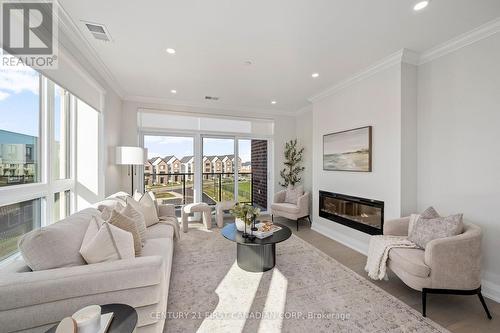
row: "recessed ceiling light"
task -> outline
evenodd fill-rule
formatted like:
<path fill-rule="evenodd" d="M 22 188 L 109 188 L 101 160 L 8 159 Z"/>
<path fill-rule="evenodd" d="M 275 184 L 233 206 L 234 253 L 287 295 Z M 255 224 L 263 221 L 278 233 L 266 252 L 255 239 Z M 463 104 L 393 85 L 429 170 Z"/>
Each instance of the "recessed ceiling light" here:
<path fill-rule="evenodd" d="M 172 48 L 167 48 L 166 51 L 168 54 L 172 54 L 172 55 L 176 53 L 176 50 Z"/>
<path fill-rule="evenodd" d="M 416 11 L 418 11 L 422 10 L 428 6 L 430 1 L 431 0 L 422 0 L 424 1 L 420 1 L 415 4 L 413 9 Z"/>
<path fill-rule="evenodd" d="M 173 94 L 176 94 L 178 92 L 174 89 L 173 88 L 170 92 Z"/>
<path fill-rule="evenodd" d="M 312 78 L 316 78 L 319 77 L 319 73 L 314 73 L 310 76 L 312 76 Z"/>
<path fill-rule="evenodd" d="M 273 104 L 273 105 L 277 103 L 274 99 L 272 102 L 271 100 L 271 104 Z"/>

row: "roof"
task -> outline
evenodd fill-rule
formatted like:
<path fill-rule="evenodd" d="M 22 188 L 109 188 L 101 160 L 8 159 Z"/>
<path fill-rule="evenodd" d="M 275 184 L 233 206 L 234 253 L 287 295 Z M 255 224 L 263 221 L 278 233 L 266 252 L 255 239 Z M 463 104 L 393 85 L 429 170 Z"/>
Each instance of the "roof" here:
<path fill-rule="evenodd" d="M 188 156 L 185 156 L 180 159 L 181 163 L 187 163 L 192 159 L 193 159 L 194 156 L 192 155 Z"/>

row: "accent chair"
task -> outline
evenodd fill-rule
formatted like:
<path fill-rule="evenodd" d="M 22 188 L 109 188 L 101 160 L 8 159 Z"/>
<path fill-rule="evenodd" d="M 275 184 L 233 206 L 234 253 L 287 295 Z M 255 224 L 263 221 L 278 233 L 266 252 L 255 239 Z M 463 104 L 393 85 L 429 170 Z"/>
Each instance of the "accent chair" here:
<path fill-rule="evenodd" d="M 422 292 L 422 315 L 426 317 L 426 298 L 427 294 L 477 295 L 486 313 L 488 320 L 492 318 L 481 292 L 481 279 L 480 275 L 481 263 L 481 228 L 473 224 L 465 224 L 463 233 L 455 236 L 431 240 L 424 249 L 408 248 L 392 248 L 389 252 L 388 266 L 407 286 Z M 383 235 L 407 236 L 410 218 L 406 217 L 398 219 L 385 221 Z"/>
<path fill-rule="evenodd" d="M 297 227 L 297 232 L 299 229 L 299 220 L 306 218 L 309 220 L 310 224 L 312 224 L 309 214 L 309 209 L 310 193 L 306 192 L 302 195 L 297 198 L 297 204 L 289 203 L 285 202 L 286 190 L 282 190 L 274 195 L 274 199 L 271 208 L 272 218 L 274 222 L 274 216 L 281 216 L 296 221 Z"/>

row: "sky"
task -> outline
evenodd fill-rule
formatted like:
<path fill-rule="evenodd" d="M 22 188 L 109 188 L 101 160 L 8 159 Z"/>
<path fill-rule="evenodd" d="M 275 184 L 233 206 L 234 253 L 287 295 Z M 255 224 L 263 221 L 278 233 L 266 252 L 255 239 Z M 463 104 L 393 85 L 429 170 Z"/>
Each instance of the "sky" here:
<path fill-rule="evenodd" d="M 28 67 L 0 67 L 0 129 L 34 136 L 38 136 L 39 128 L 39 84 L 38 73 Z"/>
<path fill-rule="evenodd" d="M 165 156 L 174 155 L 179 159 L 184 156 L 193 155 L 193 151 L 194 139 L 189 137 L 159 136 L 145 136 L 144 141 L 144 145 L 148 150 L 148 158 L 159 156 L 163 157 Z M 204 138 L 203 147 L 203 154 L 207 156 L 212 155 L 227 155 L 234 154 L 234 143 L 233 139 L 222 139 Z M 251 160 L 251 140 L 239 140 L 239 152 L 243 163 Z"/>

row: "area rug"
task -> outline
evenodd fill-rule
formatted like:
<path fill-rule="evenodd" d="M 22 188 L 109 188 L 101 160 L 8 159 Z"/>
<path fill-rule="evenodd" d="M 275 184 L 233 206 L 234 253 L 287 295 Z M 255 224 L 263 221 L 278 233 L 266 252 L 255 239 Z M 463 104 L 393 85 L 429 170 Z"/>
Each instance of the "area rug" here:
<path fill-rule="evenodd" d="M 165 332 L 347 332 L 419 332 L 449 332 L 430 320 L 421 316 L 421 314 L 293 234 L 286 242 L 277 244 L 277 263 L 275 269 L 262 273 L 246 272 L 238 267 L 236 261 L 236 244 L 222 237 L 218 228 L 207 231 L 200 227 L 190 226 L 189 232 L 183 234 L 175 246 L 173 265 L 165 327 Z"/>

